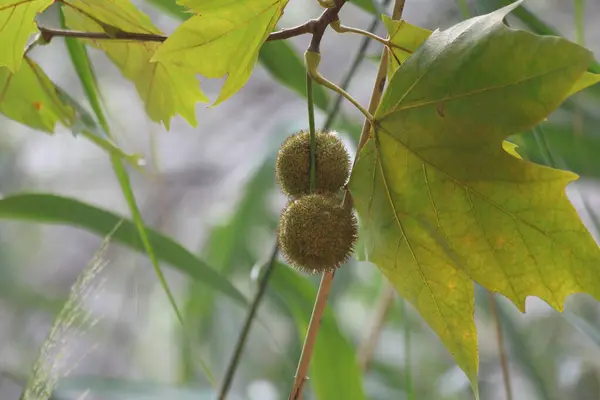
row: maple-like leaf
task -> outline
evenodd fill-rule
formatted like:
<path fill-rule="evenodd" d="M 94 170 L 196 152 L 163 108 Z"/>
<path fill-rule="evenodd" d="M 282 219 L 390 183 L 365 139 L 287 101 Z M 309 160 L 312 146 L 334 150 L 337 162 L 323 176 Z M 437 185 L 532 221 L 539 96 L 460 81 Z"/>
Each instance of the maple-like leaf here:
<path fill-rule="evenodd" d="M 589 51 L 562 38 L 538 35 L 508 28 L 501 22 L 517 3 L 492 13 L 467 20 L 446 30 L 433 32 L 427 40 L 395 73 L 376 112 L 371 136 L 360 154 L 349 185 L 360 220 L 366 258 L 378 266 L 404 298 L 412 303 L 438 335 L 467 375 L 476 391 L 478 370 L 477 339 L 474 321 L 474 281 L 490 290 L 504 295 L 524 312 L 526 296 L 537 296 L 558 310 L 562 310 L 565 297 L 575 292 L 586 292 L 600 299 L 600 251 L 565 194 L 566 185 L 578 177 L 572 173 L 553 169 L 522 160 L 508 153 L 505 138 L 539 123 L 558 107 L 584 73 L 591 58 Z"/>
<path fill-rule="evenodd" d="M 24 57 L 24 61 L 17 72 L 13 74 L 7 67 L 0 67 L 0 112 L 9 118 L 41 131 L 52 133 L 57 122 L 61 122 L 68 126 L 73 123 L 74 111 L 61 100 L 54 84 L 37 64 L 28 57 Z"/>
<path fill-rule="evenodd" d="M 569 92 L 569 96 L 574 94 L 588 87 L 600 82 L 600 74 L 596 74 L 589 72 L 585 72 L 577 81 L 573 86 Z"/>
<path fill-rule="evenodd" d="M 37 14 L 42 12 L 52 4 L 54 0 L 0 0 L 0 67 L 6 67 L 13 73 L 17 71 L 21 65 L 26 44 L 31 34 L 37 31 L 34 21 Z"/>
<path fill-rule="evenodd" d="M 173 64 L 168 65 L 149 62 L 160 44 L 156 42 L 113 40 L 94 40 L 89 42 L 96 47 L 104 51 L 125 77 L 133 81 L 139 94 L 145 105 L 146 111 L 151 120 L 162 123 L 169 128 L 171 118 L 179 113 L 192 125 L 196 125 L 195 103 L 200 102 L 207 102 L 208 98 L 201 92 L 199 83 L 193 71 Z M 149 18 L 138 10 L 128 0 L 92 2 L 82 0 L 63 0 L 66 25 L 72 29 L 93 32 L 109 31 L 115 28 L 135 33 L 158 34 L 162 33 L 152 24 Z"/>
<path fill-rule="evenodd" d="M 222 78 L 228 76 L 215 105 L 229 98 L 245 85 L 250 76 L 257 59 L 260 48 L 277 23 L 288 0 L 238 0 L 234 1 L 212 0 L 185 0 L 180 3 L 198 13 L 177 28 L 162 45 L 152 59 L 162 64 L 174 64 L 186 66 L 208 78 Z"/>

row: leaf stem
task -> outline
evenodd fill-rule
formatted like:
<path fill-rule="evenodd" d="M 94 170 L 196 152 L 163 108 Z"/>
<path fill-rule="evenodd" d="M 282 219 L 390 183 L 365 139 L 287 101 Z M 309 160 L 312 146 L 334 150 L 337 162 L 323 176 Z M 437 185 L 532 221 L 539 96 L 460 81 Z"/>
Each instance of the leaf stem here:
<path fill-rule="evenodd" d="M 374 114 L 380 102 L 385 86 L 387 78 L 388 49 L 384 47 L 382 54 L 370 101 L 368 107 L 368 111 L 372 114 Z M 364 122 L 354 162 L 356 164 L 360 152 L 362 148 L 366 143 L 369 138 L 369 134 L 372 120 L 366 119 Z M 405 3 L 405 0 L 395 0 L 392 16 L 392 20 L 399 20 L 401 19 Z"/>
<path fill-rule="evenodd" d="M 381 37 L 371 32 L 360 29 L 342 25 L 339 20 L 337 20 L 332 22 L 330 26 L 331 26 L 333 30 L 339 33 L 354 33 L 359 34 L 379 42 L 385 46 L 389 46 L 390 44 L 389 40 Z"/>
<path fill-rule="evenodd" d="M 217 400 L 224 400 L 230 388 L 248 337 L 249 333 L 260 303 L 266 291 L 270 277 L 275 267 L 279 248 L 276 243 L 271 254 L 270 258 L 260 279 L 258 288 L 256 294 L 253 299 L 245 319 L 243 327 L 239 336 L 232 356 L 227 367 L 224 380 L 219 390 Z"/>
<path fill-rule="evenodd" d="M 496 331 L 496 336 L 503 378 L 506 395 L 506 400 L 512 400 L 512 395 L 511 382 L 507 358 L 506 353 L 504 346 L 503 333 L 501 324 L 500 319 L 498 313 L 496 309 L 496 304 L 493 292 L 488 292 L 490 303 L 490 307 L 491 313 L 495 321 Z"/>
<path fill-rule="evenodd" d="M 314 110 L 313 89 L 313 79 L 307 71 L 306 78 L 307 100 L 309 125 L 310 145 L 310 167 L 309 171 L 310 177 L 310 192 L 313 192 L 316 188 L 316 145 L 317 147 L 316 138 L 316 134 Z"/>
<path fill-rule="evenodd" d="M 315 69 L 309 69 L 309 73 L 314 80 L 318 83 L 336 92 L 344 97 L 354 105 L 365 117 L 368 121 L 372 121 L 373 117 L 371 113 L 364 108 L 361 104 L 348 93 L 343 89 L 338 86 L 334 83 L 330 81 L 325 78 Z"/>
<path fill-rule="evenodd" d="M 364 37 L 350 67 L 341 82 L 340 87 L 345 90 L 348 88 L 350 81 L 357 71 L 360 64 L 364 58 L 367 48 L 371 42 L 369 37 Z M 343 97 L 342 95 L 338 94 L 334 104 L 330 111 L 324 124 L 324 129 L 326 130 L 330 128 L 334 121 L 338 113 Z M 381 20 L 379 17 L 374 17 L 368 30 L 369 31 L 375 31 Z M 392 0 L 384 0 L 382 6 L 386 7 Z"/>

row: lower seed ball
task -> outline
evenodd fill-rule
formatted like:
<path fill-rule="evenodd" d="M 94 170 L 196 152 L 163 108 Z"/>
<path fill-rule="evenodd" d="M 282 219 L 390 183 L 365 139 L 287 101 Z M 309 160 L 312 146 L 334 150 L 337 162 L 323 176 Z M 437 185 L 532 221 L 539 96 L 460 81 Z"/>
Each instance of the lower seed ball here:
<path fill-rule="evenodd" d="M 282 190 L 287 196 L 294 197 L 309 194 L 310 190 L 310 134 L 306 131 L 301 131 L 286 138 L 279 151 L 276 163 L 276 174 L 278 183 Z M 316 185 L 315 192 L 324 193 L 335 192 L 342 188 L 348 179 L 350 171 L 350 157 L 344 145 L 337 135 L 332 132 L 322 131 L 316 131 Z"/>
<path fill-rule="evenodd" d="M 290 202 L 281 215 L 278 237 L 280 247 L 288 263 L 295 268 L 304 272 L 315 274 L 334 270 L 346 262 L 352 254 L 357 239 L 358 225 L 352 210 L 343 208 L 340 204 L 340 200 L 333 196 L 317 194 L 311 194 Z"/>

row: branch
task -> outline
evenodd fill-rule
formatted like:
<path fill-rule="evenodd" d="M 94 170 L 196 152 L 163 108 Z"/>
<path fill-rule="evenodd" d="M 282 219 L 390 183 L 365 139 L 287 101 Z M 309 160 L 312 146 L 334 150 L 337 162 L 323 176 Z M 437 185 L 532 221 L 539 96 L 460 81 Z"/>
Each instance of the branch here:
<path fill-rule="evenodd" d="M 332 287 L 335 271 L 324 273 L 321 280 L 318 291 L 303 347 L 291 393 L 288 400 L 298 400 L 302 399 L 304 384 L 308 378 L 307 374 L 317 337 L 318 331 L 320 327 L 322 318 L 326 305 L 327 298 Z"/>
<path fill-rule="evenodd" d="M 38 29 L 46 42 L 51 41 L 55 37 L 66 37 L 97 40 L 117 40 L 132 41 L 155 42 L 163 42 L 167 40 L 168 36 L 157 34 L 140 33 L 124 31 L 114 26 L 110 26 L 112 32 L 90 32 L 52 28 L 46 27 L 38 24 Z M 306 34 L 312 34 L 317 47 L 326 28 L 332 21 L 337 20 L 337 16 L 339 11 L 346 0 L 336 0 L 336 7 L 325 10 L 319 18 L 309 20 L 302 24 L 295 27 L 283 29 L 269 34 L 266 41 L 270 41 L 283 40 Z"/>

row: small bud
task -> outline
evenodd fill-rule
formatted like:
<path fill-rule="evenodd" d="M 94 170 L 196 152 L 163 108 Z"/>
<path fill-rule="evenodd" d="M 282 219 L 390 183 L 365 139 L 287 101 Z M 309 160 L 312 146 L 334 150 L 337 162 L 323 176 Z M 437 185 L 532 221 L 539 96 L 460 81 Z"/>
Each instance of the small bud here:
<path fill-rule="evenodd" d="M 320 53 L 315 52 L 307 50 L 305 53 L 305 64 L 309 75 L 314 79 L 319 75 L 318 71 L 318 67 L 320 63 L 321 59 Z"/>
<path fill-rule="evenodd" d="M 321 6 L 322 7 L 327 9 L 336 7 L 336 5 L 335 0 L 318 0 L 318 1 Z"/>

